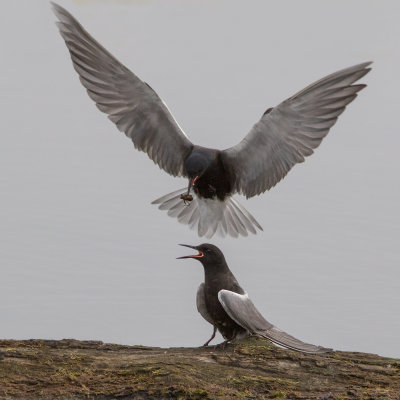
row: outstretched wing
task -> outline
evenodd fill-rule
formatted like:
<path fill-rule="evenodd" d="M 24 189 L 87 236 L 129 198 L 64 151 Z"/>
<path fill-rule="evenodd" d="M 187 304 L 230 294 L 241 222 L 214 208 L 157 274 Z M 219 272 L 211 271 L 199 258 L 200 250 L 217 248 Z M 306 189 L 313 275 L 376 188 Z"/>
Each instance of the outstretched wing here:
<path fill-rule="evenodd" d="M 256 308 L 249 298 L 247 294 L 243 295 L 227 290 L 221 290 L 218 294 L 218 298 L 227 314 L 238 324 L 252 334 L 256 334 L 268 339 L 273 342 L 284 347 L 301 352 L 317 354 L 318 353 L 325 353 L 331 351 L 330 349 L 305 343 L 298 339 L 282 331 L 266 320 Z"/>
<path fill-rule="evenodd" d="M 72 15 L 59 5 L 52 3 L 55 14 L 59 20 L 57 24 L 70 53 L 74 68 L 78 73 L 81 82 L 100 110 L 108 115 L 109 119 L 115 123 L 119 130 L 123 132 L 131 139 L 138 150 L 146 152 L 150 158 L 168 173 L 174 176 L 184 176 L 183 164 L 193 145 L 176 122 L 165 104 L 151 88 L 123 65 L 93 38 L 84 29 Z"/>
<path fill-rule="evenodd" d="M 248 198 L 262 193 L 276 185 L 289 171 L 296 164 L 304 161 L 305 157 L 311 155 L 313 151 L 327 134 L 347 105 L 356 98 L 358 92 L 366 86 L 362 84 L 352 84 L 370 71 L 370 61 L 347 68 L 332 74 L 314 83 L 283 102 L 274 108 L 267 110 L 244 139 L 237 145 L 223 151 L 222 155 L 227 165 L 233 172 L 235 190 Z"/>

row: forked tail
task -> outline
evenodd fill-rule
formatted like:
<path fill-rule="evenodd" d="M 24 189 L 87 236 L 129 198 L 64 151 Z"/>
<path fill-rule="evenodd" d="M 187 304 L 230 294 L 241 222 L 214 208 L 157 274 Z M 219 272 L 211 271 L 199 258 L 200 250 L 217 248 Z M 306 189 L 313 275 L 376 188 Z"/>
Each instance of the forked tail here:
<path fill-rule="evenodd" d="M 227 235 L 237 238 L 240 235 L 247 236 L 249 232 L 256 234 L 258 229 L 263 230 L 261 226 L 249 212 L 239 203 L 231 197 L 223 201 L 216 199 L 205 199 L 199 197 L 192 191 L 193 200 L 186 205 L 180 196 L 188 190 L 184 188 L 163 196 L 158 199 L 153 201 L 152 204 L 159 204 L 159 210 L 166 210 L 169 216 L 177 218 L 180 223 L 188 225 L 192 229 L 197 229 L 199 237 L 211 238 L 216 232 L 223 237 Z"/>

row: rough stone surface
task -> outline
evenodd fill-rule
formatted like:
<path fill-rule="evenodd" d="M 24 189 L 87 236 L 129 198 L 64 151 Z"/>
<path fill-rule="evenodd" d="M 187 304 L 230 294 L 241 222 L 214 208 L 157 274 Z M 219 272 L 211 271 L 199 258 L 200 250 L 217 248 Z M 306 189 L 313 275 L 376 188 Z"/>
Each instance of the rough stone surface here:
<path fill-rule="evenodd" d="M 261 339 L 252 338 L 221 348 L 153 348 L 141 346 L 125 346 L 92 341 L 60 340 L 28 340 L 22 341 L 0 340 L 0 399 L 92 399 L 101 400 L 124 399 L 323 399 L 362 399 L 369 400 L 400 399 L 400 360 L 380 357 L 372 354 L 341 352 L 332 353 L 324 356 L 306 355 L 278 348 Z"/>

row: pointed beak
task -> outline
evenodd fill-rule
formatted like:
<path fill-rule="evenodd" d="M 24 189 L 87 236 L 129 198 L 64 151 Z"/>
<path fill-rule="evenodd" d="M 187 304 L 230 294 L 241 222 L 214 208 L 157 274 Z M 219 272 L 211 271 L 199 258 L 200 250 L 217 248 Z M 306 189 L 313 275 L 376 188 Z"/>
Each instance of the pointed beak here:
<path fill-rule="evenodd" d="M 202 258 L 204 256 L 203 252 L 202 252 L 199 250 L 198 249 L 197 246 L 188 245 L 184 244 L 179 244 L 179 245 L 190 248 L 191 248 L 199 251 L 198 252 L 198 254 L 186 256 L 178 257 L 176 258 L 178 259 L 197 258 Z"/>
<path fill-rule="evenodd" d="M 199 177 L 199 176 L 194 177 L 196 178 L 191 178 L 189 179 L 188 188 L 187 195 L 191 194 L 190 193 L 191 188 L 193 187 L 196 181 Z M 189 247 L 191 246 L 186 246 Z"/>

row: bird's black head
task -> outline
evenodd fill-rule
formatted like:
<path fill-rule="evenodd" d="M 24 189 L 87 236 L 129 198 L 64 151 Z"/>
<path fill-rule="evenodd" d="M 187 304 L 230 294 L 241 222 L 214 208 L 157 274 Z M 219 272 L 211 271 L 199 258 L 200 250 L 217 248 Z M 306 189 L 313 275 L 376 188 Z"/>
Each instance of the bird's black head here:
<path fill-rule="evenodd" d="M 187 194 L 189 194 L 191 189 L 195 184 L 197 179 L 201 177 L 210 165 L 212 162 L 212 153 L 200 150 L 194 150 L 184 162 L 184 166 L 187 174 L 189 178 L 188 190 Z"/>
<path fill-rule="evenodd" d="M 200 245 L 196 246 L 181 244 L 181 246 L 192 248 L 198 251 L 198 254 L 180 257 L 177 258 L 179 259 L 192 258 L 200 261 L 205 267 L 208 266 L 226 265 L 225 259 L 223 254 L 221 250 L 217 247 L 211 244 L 205 243 Z"/>
<path fill-rule="evenodd" d="M 191 189 L 195 184 L 198 178 L 202 176 L 212 162 L 212 152 L 208 152 L 201 149 L 196 149 L 198 150 L 193 151 L 185 161 L 184 166 L 189 179 L 187 195 L 189 195 Z"/>
<path fill-rule="evenodd" d="M 202 175 L 209 166 L 211 162 L 210 158 L 206 152 L 202 151 L 193 151 L 189 156 L 184 162 L 184 166 L 189 177 L 189 178 L 193 179 Z"/>

